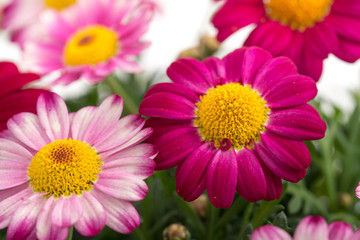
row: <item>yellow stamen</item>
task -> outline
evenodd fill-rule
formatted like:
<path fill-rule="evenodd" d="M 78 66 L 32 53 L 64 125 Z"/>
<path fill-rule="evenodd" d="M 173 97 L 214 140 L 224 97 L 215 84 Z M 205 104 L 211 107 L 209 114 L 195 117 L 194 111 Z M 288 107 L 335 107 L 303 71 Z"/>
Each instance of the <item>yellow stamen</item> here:
<path fill-rule="evenodd" d="M 100 25 L 94 25 L 89 27 L 81 29 L 70 37 L 66 44 L 64 48 L 64 58 L 65 64 L 70 66 L 74 65 L 95 64 L 106 61 L 113 56 L 118 52 L 120 47 L 117 35 L 114 31 L 110 29 Z"/>
<path fill-rule="evenodd" d="M 53 8 L 60 11 L 61 10 L 77 2 L 75 1 L 77 0 L 45 0 L 44 2 L 45 6 L 50 7 L 48 8 Z"/>
<path fill-rule="evenodd" d="M 207 94 L 201 97 L 197 105 L 198 109 L 195 113 L 197 117 L 194 122 L 194 126 L 198 127 L 200 136 L 206 141 L 213 141 L 216 147 L 220 147 L 229 140 L 232 147 L 238 150 L 244 146 L 259 139 L 259 133 L 265 130 L 264 125 L 267 120 L 267 116 L 270 111 L 265 102 L 259 95 L 256 90 L 251 89 L 249 86 L 244 86 L 238 83 L 230 83 L 225 85 L 219 85 L 215 88 L 209 90 Z"/>
<path fill-rule="evenodd" d="M 100 167 L 102 162 L 99 156 L 91 146 L 84 142 L 78 140 L 66 139 L 57 140 L 46 145 L 32 158 L 30 165 L 28 168 L 28 176 L 30 181 L 30 185 L 35 192 L 47 193 L 48 197 L 52 196 L 57 197 L 63 196 L 68 196 L 73 193 L 79 195 L 84 191 L 88 191 L 92 189 L 93 182 L 97 180 L 97 176 L 100 171 Z"/>
<path fill-rule="evenodd" d="M 266 10 L 267 15 L 270 19 L 281 22 L 284 25 L 289 26 L 293 29 L 296 29 L 302 31 L 310 27 L 314 26 L 316 22 L 322 21 L 329 13 L 333 0 L 264 0 L 264 3 Z"/>

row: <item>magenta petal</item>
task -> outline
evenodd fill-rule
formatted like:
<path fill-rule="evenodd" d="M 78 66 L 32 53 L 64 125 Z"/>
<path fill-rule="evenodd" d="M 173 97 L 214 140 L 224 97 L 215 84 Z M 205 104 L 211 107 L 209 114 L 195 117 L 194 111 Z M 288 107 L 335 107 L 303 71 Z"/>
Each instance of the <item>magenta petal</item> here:
<path fill-rule="evenodd" d="M 190 101 L 195 103 L 199 101 L 199 97 L 190 89 L 189 88 L 179 84 L 169 83 L 160 83 L 151 87 L 146 93 L 144 97 L 145 98 L 157 93 L 173 93 L 183 97 Z"/>
<path fill-rule="evenodd" d="M 192 152 L 201 144 L 201 139 L 198 133 L 196 128 L 192 127 L 176 129 L 165 134 L 154 141 L 153 144 L 159 148 L 159 153 L 155 160 L 157 165 L 155 170 L 161 170 L 171 168 L 179 164 Z"/>
<path fill-rule="evenodd" d="M 267 188 L 267 192 L 266 196 L 264 200 L 269 201 L 275 200 L 280 198 L 282 194 L 282 182 L 281 178 L 277 176 L 270 170 L 268 168 L 260 159 L 258 154 L 257 154 L 255 150 L 254 152 L 262 167 L 266 180 Z"/>
<path fill-rule="evenodd" d="M 330 240 L 350 240 L 354 239 L 353 236 L 353 230 L 351 226 L 345 222 L 337 221 L 335 221 L 330 224 L 328 228 L 329 233 L 328 236 Z"/>
<path fill-rule="evenodd" d="M 183 58 L 185 59 L 180 59 L 175 62 L 173 62 L 167 70 L 167 74 L 171 80 L 175 83 L 182 85 L 191 89 L 195 92 L 200 94 L 204 94 L 209 88 L 213 87 L 213 82 L 212 77 L 206 66 L 201 62 L 197 60 L 188 58 Z"/>
<path fill-rule="evenodd" d="M 293 62 L 289 58 L 283 57 L 277 57 L 267 62 L 258 70 L 253 83 L 252 87 L 258 90 L 260 94 L 265 92 L 271 87 L 279 82 L 283 78 L 287 76 L 297 74 L 297 69 Z"/>
<path fill-rule="evenodd" d="M 262 168 L 258 160 L 254 154 L 248 149 L 244 148 L 237 153 L 238 176 L 237 177 L 237 191 L 245 200 L 253 202 L 265 199 L 267 192 L 267 186 L 265 176 Z"/>
<path fill-rule="evenodd" d="M 339 58 L 345 61 L 352 63 L 356 61 L 360 58 L 360 46 L 359 42 L 353 42 L 344 38 L 339 36 L 339 44 L 337 49 L 335 50 L 334 54 Z"/>
<path fill-rule="evenodd" d="M 0 68 L 0 83 L 2 87 L 1 86 L 0 92 L 0 96 L 5 96 L 5 95 L 20 89 L 27 84 L 36 80 L 40 79 L 40 76 L 37 75 L 32 73 L 18 73 L 20 72 L 14 73 L 10 73 L 12 72 L 11 68 L 9 71 L 5 68 L 2 72 Z M 11 64 L 13 63 L 8 63 Z"/>
<path fill-rule="evenodd" d="M 356 198 L 357 196 L 360 200 L 360 183 L 359 181 L 357 188 L 356 187 L 355 192 Z"/>
<path fill-rule="evenodd" d="M 54 225 L 51 220 L 51 216 L 53 213 L 53 209 L 55 206 L 55 202 L 52 196 L 46 201 L 39 215 L 36 225 L 36 234 L 39 239 L 45 239 L 64 240 L 68 236 L 69 228 L 60 228 Z"/>
<path fill-rule="evenodd" d="M 304 240 L 302 239 L 311 240 L 328 239 L 328 227 L 326 222 L 322 217 L 318 216 L 309 216 L 304 218 L 303 218 L 296 228 L 294 235 L 294 240 Z"/>
<path fill-rule="evenodd" d="M 195 117 L 194 110 L 195 112 L 195 104 L 187 99 L 179 95 L 169 92 L 171 93 L 157 93 L 149 96 L 144 99 L 141 103 L 139 109 L 140 114 L 147 116 L 163 118 L 176 119 L 194 119 Z"/>
<path fill-rule="evenodd" d="M 242 67 L 243 70 L 242 75 L 242 84 L 245 85 L 245 84 L 252 85 L 257 72 L 262 65 L 263 65 L 272 58 L 271 54 L 268 52 L 260 48 L 256 47 L 249 47 L 246 51 L 244 55 Z"/>
<path fill-rule="evenodd" d="M 260 142 L 255 143 L 256 150 L 267 167 L 278 176 L 285 180 L 292 182 L 297 182 L 305 176 L 306 172 L 306 168 L 310 165 L 311 161 L 310 154 L 306 146 L 303 142 L 284 138 L 270 132 L 266 131 L 263 135 L 262 133 Z"/>
<path fill-rule="evenodd" d="M 216 57 L 209 57 L 205 59 L 204 58 L 203 62 L 210 72 L 214 81 L 214 86 L 219 84 L 221 83 L 219 83 L 221 79 L 226 79 L 226 71 L 224 63 L 222 60 Z"/>
<path fill-rule="evenodd" d="M 310 77 L 316 81 L 318 81 L 319 80 L 322 73 L 323 67 L 323 58 L 318 56 L 314 53 L 308 49 L 305 48 L 302 52 L 302 54 L 300 62 L 298 66 L 299 73 L 310 76 Z"/>
<path fill-rule="evenodd" d="M 299 105 L 304 104 L 311 100 L 316 96 L 317 92 L 317 88 L 315 82 L 310 78 L 306 76 L 298 75 L 291 76 L 285 77 L 279 81 L 269 88 L 262 93 L 262 97 L 267 101 L 267 105 L 272 109 L 277 108 L 284 108 L 291 107 Z"/>
<path fill-rule="evenodd" d="M 97 234 L 104 228 L 106 221 L 106 216 L 105 211 L 103 207 L 99 201 L 89 193 L 84 191 L 83 194 L 80 199 L 82 205 L 84 210 L 82 217 L 76 222 L 75 227 L 78 232 L 85 236 L 93 236 Z"/>
<path fill-rule="evenodd" d="M 247 49 L 245 48 L 241 48 L 232 52 L 224 57 L 223 60 L 225 65 L 226 71 L 226 82 L 230 82 L 241 83 L 242 81 L 242 66 L 244 55 Z"/>
<path fill-rule="evenodd" d="M 281 228 L 275 226 L 265 225 L 255 230 L 252 234 L 250 240 L 292 240 L 291 236 Z"/>
<path fill-rule="evenodd" d="M 37 104 L 37 112 L 40 123 L 46 132 L 51 141 L 55 141 L 57 139 L 67 139 L 69 134 L 69 118 L 68 111 L 66 105 L 64 101 L 61 97 L 56 94 L 52 93 L 43 93 L 39 98 Z"/>
<path fill-rule="evenodd" d="M 61 196 L 56 203 L 53 209 L 52 220 L 53 224 L 57 226 L 58 227 L 69 227 L 76 223 L 83 213 L 83 209 L 80 201 L 78 197 L 74 194 L 70 195 L 72 196 L 66 197 Z"/>
<path fill-rule="evenodd" d="M 179 195 L 186 201 L 192 201 L 199 197 L 203 193 L 205 189 L 205 180 L 208 163 L 212 159 L 214 152 L 212 148 L 209 143 L 204 143 L 198 148 L 194 151 L 177 167 L 176 172 L 176 190 Z"/>
<path fill-rule="evenodd" d="M 316 110 L 312 106 L 305 104 L 300 106 L 293 108 L 282 110 L 274 111 L 273 110 L 269 116 L 269 120 L 266 126 L 267 129 L 277 134 L 288 138 L 302 141 L 303 140 L 311 140 L 320 139 L 324 137 L 326 128 L 326 124 L 320 117 Z"/>
<path fill-rule="evenodd" d="M 228 208 L 232 204 L 234 197 L 236 189 L 237 177 L 238 169 L 235 151 L 233 149 L 225 152 L 219 149 L 215 154 L 208 167 L 206 179 L 206 186 L 210 201 L 215 207 L 220 208 Z"/>

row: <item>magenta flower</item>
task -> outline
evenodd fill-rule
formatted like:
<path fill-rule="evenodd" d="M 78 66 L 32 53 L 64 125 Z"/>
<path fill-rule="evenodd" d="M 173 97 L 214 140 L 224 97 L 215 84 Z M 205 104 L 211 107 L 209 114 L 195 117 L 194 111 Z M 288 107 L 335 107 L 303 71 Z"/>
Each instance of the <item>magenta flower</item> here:
<path fill-rule="evenodd" d="M 148 140 L 159 147 L 159 154 L 155 160 L 157 164 L 156 169 L 160 170 L 178 166 L 176 172 L 176 189 L 179 195 L 187 201 L 194 201 L 206 188 L 212 205 L 225 209 L 231 205 L 236 191 L 248 201 L 257 201 L 263 199 L 272 200 L 280 197 L 282 190 L 281 178 L 295 183 L 304 177 L 311 160 L 308 149 L 302 141 L 323 138 L 326 127 L 315 109 L 306 103 L 315 97 L 317 90 L 315 83 L 311 78 L 299 75 L 292 61 L 284 57 L 273 58 L 269 53 L 256 47 L 239 49 L 220 59 L 213 57 L 208 58 L 202 62 L 192 59 L 181 59 L 171 64 L 166 73 L 174 83 L 160 83 L 149 89 L 140 105 L 139 113 L 151 117 L 146 124 L 154 129 L 154 135 Z"/>
<path fill-rule="evenodd" d="M 19 73 L 18 69 L 13 63 L 7 62 L 0 62 L 0 131 L 6 129 L 6 124 L 7 120 L 15 114 L 22 112 L 36 112 L 36 101 L 40 94 L 48 91 L 41 89 L 23 89 L 24 86 L 34 81 L 40 79 L 38 75 L 31 73 Z"/>
<path fill-rule="evenodd" d="M 76 4 L 61 12 L 53 11 L 49 11 L 43 14 L 42 22 L 44 26 L 44 34 L 39 34 L 37 39 L 31 39 L 30 43 L 25 46 L 25 58 L 28 68 L 40 74 L 47 74 L 54 71 L 58 72 L 60 76 L 54 83 L 68 84 L 80 78 L 84 78 L 91 83 L 96 83 L 102 81 L 107 76 L 116 70 L 120 69 L 126 72 L 138 72 L 142 70 L 134 58 L 149 46 L 149 42 L 143 42 L 139 40 L 147 30 L 156 6 L 153 2 L 146 0 L 135 0 L 123 1 L 105 0 L 101 1 L 95 0 L 78 0 Z"/>
<path fill-rule="evenodd" d="M 360 200 L 360 181 L 358 185 L 359 186 L 355 189 L 355 193 L 356 197 L 358 197 Z"/>
<path fill-rule="evenodd" d="M 289 234 L 279 227 L 268 225 L 263 226 L 255 230 L 251 236 L 251 240 L 313 240 L 360 240 L 360 231 L 354 232 L 351 226 L 345 222 L 339 221 L 332 222 L 329 226 L 326 222 L 321 216 L 307 216 L 299 223 L 295 231 L 293 239 Z"/>
<path fill-rule="evenodd" d="M 113 95 L 105 99 L 99 107 L 86 107 L 75 113 L 69 114 L 64 101 L 57 95 L 53 93 L 41 94 L 37 103 L 37 115 L 30 113 L 20 113 L 11 118 L 7 123 L 8 129 L 0 135 L 0 228 L 7 228 L 7 239 L 65 239 L 71 226 L 84 236 L 92 236 L 100 232 L 105 225 L 120 233 L 129 233 L 140 224 L 139 214 L 129 201 L 141 201 L 147 193 L 148 189 L 144 179 L 153 174 L 155 165 L 153 159 L 158 152 L 152 144 L 138 144 L 148 137 L 153 131 L 149 128 L 142 129 L 146 120 L 135 114 L 126 116 L 119 120 L 122 110 L 123 103 L 120 97 Z"/>
<path fill-rule="evenodd" d="M 267 50 L 274 56 L 286 56 L 292 59 L 298 67 L 300 73 L 310 76 L 316 81 L 320 78 L 323 65 L 323 61 L 331 52 L 341 59 L 348 62 L 353 62 L 360 58 L 360 35 L 358 30 L 360 27 L 360 2 L 351 0 L 349 1 L 337 0 L 304 0 L 300 1 L 290 0 L 227 0 L 221 8 L 215 15 L 212 20 L 213 24 L 218 30 L 217 39 L 222 41 L 234 32 L 241 28 L 253 23 L 257 24 L 256 28 L 249 36 L 244 45 L 249 46 L 259 46 Z"/>

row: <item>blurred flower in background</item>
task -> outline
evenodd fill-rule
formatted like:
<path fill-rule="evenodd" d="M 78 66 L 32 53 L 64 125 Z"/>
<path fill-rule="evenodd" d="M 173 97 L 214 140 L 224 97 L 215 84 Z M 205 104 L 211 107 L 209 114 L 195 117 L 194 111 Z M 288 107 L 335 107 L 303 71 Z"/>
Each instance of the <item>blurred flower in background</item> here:
<path fill-rule="evenodd" d="M 31 70 L 42 75 L 58 71 L 60 75 L 52 84 L 68 84 L 82 78 L 93 84 L 101 81 L 116 70 L 121 70 L 127 72 L 137 73 L 142 70 L 135 58 L 139 54 L 151 43 L 139 41 L 143 34 L 147 31 L 149 23 L 156 9 L 155 3 L 147 0 L 116 1 L 110 0 L 78 0 L 77 4 L 61 12 L 53 11 L 47 11 L 42 17 L 42 21 L 44 33 L 39 35 L 35 38 L 26 39 L 30 42 L 26 44 L 25 49 L 24 57 L 27 67 Z"/>
<path fill-rule="evenodd" d="M 46 90 L 42 89 L 25 88 L 27 87 L 25 86 L 41 78 L 37 75 L 32 73 L 20 73 L 17 68 L 15 64 L 8 62 L 0 62 L 0 131 L 6 129 L 6 124 L 7 120 L 15 114 L 22 112 L 29 112 L 36 113 L 36 103 L 38 96 L 42 93 L 46 92 Z"/>
<path fill-rule="evenodd" d="M 152 144 L 138 144 L 151 135 L 152 130 L 148 128 L 143 128 L 145 121 L 141 116 L 132 114 L 120 119 L 123 102 L 121 97 L 114 95 L 107 97 L 99 107 L 86 107 L 77 112 L 70 115 L 62 98 L 52 92 L 40 95 L 37 104 L 37 115 L 30 113 L 20 113 L 11 118 L 8 122 L 8 130 L 2 133 L 0 140 L 1 149 L 0 194 L 0 228 L 8 227 L 7 232 L 7 239 L 65 239 L 68 235 L 70 227 L 74 226 L 78 232 L 85 236 L 92 236 L 99 233 L 105 225 L 118 232 L 126 234 L 130 232 L 140 224 L 140 217 L 136 210 L 130 202 L 142 200 L 148 192 L 147 184 L 143 180 L 153 174 L 155 165 L 153 159 L 158 152 Z"/>
<path fill-rule="evenodd" d="M 303 178 L 311 161 L 309 152 L 303 141 L 323 138 L 326 127 L 316 110 L 306 103 L 315 97 L 317 92 L 315 83 L 310 77 L 298 75 L 296 67 L 290 59 L 283 57 L 273 58 L 268 52 L 256 47 L 238 49 L 221 59 L 214 57 L 207 58 L 202 62 L 190 58 L 180 59 L 170 65 L 167 71 L 168 76 L 175 83 L 160 83 L 149 89 L 140 105 L 139 112 L 143 115 L 152 117 L 146 123 L 155 130 L 149 141 L 159 147 L 159 154 L 155 160 L 157 170 L 167 169 L 176 166 L 176 188 L 179 195 L 187 201 L 194 201 L 206 188 L 211 203 L 217 208 L 228 208 L 232 203 L 236 190 L 247 201 L 274 200 L 281 196 L 282 188 L 281 179 L 296 183 Z"/>
<path fill-rule="evenodd" d="M 227 0 L 215 15 L 212 20 L 214 25 L 218 30 L 218 40 L 223 41 L 232 34 L 238 30 L 250 24 L 254 23 L 258 25 L 251 33 L 243 45 L 250 46 L 259 46 L 267 50 L 274 56 L 286 56 L 292 59 L 296 64 L 300 74 L 311 76 L 316 81 L 320 78 L 323 66 L 323 60 L 331 53 L 335 54 L 338 58 L 348 62 L 354 62 L 360 58 L 360 35 L 358 30 L 360 27 L 360 2 L 351 0 L 349 1 L 335 0 L 306 0 L 301 1 L 293 0 Z"/>

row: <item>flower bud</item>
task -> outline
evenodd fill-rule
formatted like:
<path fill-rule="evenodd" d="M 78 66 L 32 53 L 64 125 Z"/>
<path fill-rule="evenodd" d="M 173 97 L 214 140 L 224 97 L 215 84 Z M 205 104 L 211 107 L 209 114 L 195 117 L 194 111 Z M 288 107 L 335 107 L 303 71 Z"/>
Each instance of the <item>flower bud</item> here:
<path fill-rule="evenodd" d="M 167 227 L 163 232 L 163 239 L 166 240 L 186 240 L 190 239 L 190 234 L 186 227 L 181 224 L 177 223 L 174 223 Z"/>

